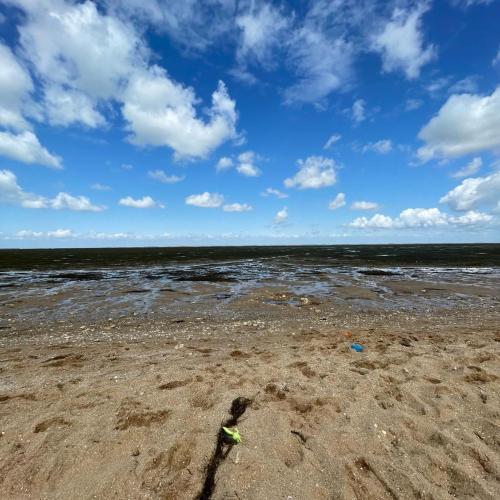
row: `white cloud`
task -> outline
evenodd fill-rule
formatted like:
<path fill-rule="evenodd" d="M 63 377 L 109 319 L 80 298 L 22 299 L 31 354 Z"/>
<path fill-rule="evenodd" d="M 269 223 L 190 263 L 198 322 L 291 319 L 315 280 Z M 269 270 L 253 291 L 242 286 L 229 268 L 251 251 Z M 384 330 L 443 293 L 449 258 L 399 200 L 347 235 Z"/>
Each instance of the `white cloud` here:
<path fill-rule="evenodd" d="M 365 101 L 362 99 L 358 99 L 353 103 L 352 110 L 352 118 L 355 123 L 358 124 L 365 120 L 366 119 L 365 110 Z"/>
<path fill-rule="evenodd" d="M 492 150 L 500 148 L 500 86 L 489 96 L 474 95 L 470 94 L 452 95 L 431 120 L 420 131 L 418 137 L 427 143 L 416 152 L 421 160 L 425 161 L 435 158 L 444 158 L 460 156 L 485 150 Z"/>
<path fill-rule="evenodd" d="M 66 89 L 56 84 L 51 84 L 46 86 L 44 93 L 44 104 L 48 122 L 52 125 L 59 126 L 68 126 L 72 124 L 79 123 L 91 128 L 95 128 L 107 124 L 104 116 L 95 109 L 95 103 L 85 93 L 72 89 Z"/>
<path fill-rule="evenodd" d="M 72 230 L 68 229 L 58 229 L 56 230 L 47 232 L 47 236 L 50 238 L 70 238 L 75 236 L 75 235 Z"/>
<path fill-rule="evenodd" d="M 253 59 L 266 66 L 272 65 L 273 61 L 273 56 L 272 51 L 280 42 L 286 31 L 289 27 L 289 21 L 280 10 L 269 4 L 264 4 L 259 8 L 251 10 L 237 17 L 235 22 L 237 27 L 241 30 L 241 37 L 238 48 L 237 57 L 244 66 L 249 60 Z"/>
<path fill-rule="evenodd" d="M 287 207 L 284 207 L 284 208 L 278 211 L 273 221 L 274 224 L 281 224 L 287 221 L 288 217 L 288 211 Z"/>
<path fill-rule="evenodd" d="M 437 208 L 409 208 L 402 211 L 397 218 L 393 218 L 380 214 L 376 214 L 369 219 L 365 217 L 360 217 L 348 224 L 351 227 L 361 229 L 397 229 L 420 228 L 447 227 L 469 225 L 469 226 L 486 224 L 494 219 L 491 215 L 479 212 L 471 211 L 459 217 L 452 217 L 442 212 Z"/>
<path fill-rule="evenodd" d="M 338 193 L 334 199 L 329 202 L 328 208 L 331 210 L 335 210 L 342 207 L 346 205 L 345 197 L 345 193 Z"/>
<path fill-rule="evenodd" d="M 64 192 L 60 192 L 52 199 L 24 191 L 17 183 L 17 178 L 11 171 L 5 170 L 0 170 L 0 202 L 14 205 L 18 205 L 24 208 L 38 209 L 49 208 L 57 210 L 66 209 L 76 211 L 88 211 L 99 212 L 105 209 L 105 207 L 92 204 L 88 198 L 84 196 L 73 196 Z"/>
<path fill-rule="evenodd" d="M 340 140 L 342 136 L 339 134 L 334 134 L 333 136 L 332 134 L 323 147 L 323 149 L 329 150 L 334 144 Z"/>
<path fill-rule="evenodd" d="M 259 155 L 252 151 L 245 151 L 245 152 L 238 154 L 236 161 L 229 157 L 221 157 L 217 163 L 216 168 L 217 172 L 230 169 L 235 166 L 237 172 L 247 177 L 256 177 L 261 175 L 261 170 L 256 165 L 257 161 L 262 159 Z"/>
<path fill-rule="evenodd" d="M 132 78 L 124 98 L 123 115 L 129 124 L 128 128 L 132 133 L 129 137 L 130 142 L 137 145 L 168 146 L 174 150 L 176 158 L 203 158 L 225 141 L 237 136 L 235 127 L 237 119 L 235 103 L 229 96 L 224 83 L 220 81 L 217 89 L 212 95 L 212 106 L 208 113 L 208 122 L 198 118 L 195 109 L 196 98 L 192 90 L 170 81 L 163 69 L 155 67 Z"/>
<path fill-rule="evenodd" d="M 204 117 L 197 114 L 198 101 L 193 90 L 171 80 L 164 69 L 150 64 L 150 52 L 138 30 L 133 25 L 138 19 L 128 21 L 123 17 L 107 15 L 92 2 L 74 3 L 53 0 L 48 2 L 18 2 L 26 15 L 23 22 L 18 26 L 23 54 L 32 66 L 42 86 L 42 110 L 49 123 L 66 126 L 76 122 L 91 127 L 102 126 L 106 121 L 101 111 L 109 109 L 115 101 L 122 106 L 122 114 L 128 125 L 130 142 L 142 146 L 166 146 L 173 149 L 177 158 L 204 158 L 225 140 L 237 137 L 235 128 L 237 117 L 234 101 L 230 99 L 222 81 L 212 96 L 212 105 Z"/>
<path fill-rule="evenodd" d="M 263 192 L 260 194 L 264 197 L 274 196 L 279 199 L 284 199 L 289 197 L 289 195 L 280 191 L 280 190 L 269 187 Z"/>
<path fill-rule="evenodd" d="M 141 198 L 135 199 L 130 196 L 126 196 L 128 197 L 121 198 L 118 203 L 123 206 L 134 208 L 142 209 L 153 208 L 164 208 L 164 205 L 156 201 L 150 196 L 144 196 Z"/>
<path fill-rule="evenodd" d="M 23 130 L 31 128 L 23 116 L 23 108 L 26 102 L 28 96 L 33 90 L 33 84 L 29 73 L 18 61 L 8 46 L 0 43 L 0 66 L 2 69 L 0 72 L 0 125 L 17 130 Z"/>
<path fill-rule="evenodd" d="M 91 185 L 91 189 L 99 191 L 110 191 L 112 188 L 110 186 L 99 183 L 95 183 Z"/>
<path fill-rule="evenodd" d="M 297 102 L 309 102 L 314 103 L 321 102 L 332 92 L 341 88 L 351 80 L 354 51 L 352 44 L 341 38 L 331 40 L 321 32 L 314 31 L 308 28 L 304 28 L 295 35 L 292 45 L 290 61 L 295 68 L 299 81 L 285 91 L 285 100 L 290 103 Z"/>
<path fill-rule="evenodd" d="M 15 205 L 19 205 L 25 208 L 45 208 L 47 205 L 47 201 L 44 197 L 31 193 L 26 192 L 18 185 L 16 177 L 14 173 L 8 170 L 0 170 L 0 202 Z"/>
<path fill-rule="evenodd" d="M 61 192 L 56 195 L 56 197 L 48 201 L 50 208 L 58 210 L 66 209 L 76 211 L 87 211 L 98 212 L 103 211 L 105 207 L 92 204 L 90 200 L 85 196 L 73 196 L 65 192 Z"/>
<path fill-rule="evenodd" d="M 185 176 L 168 175 L 162 170 L 158 169 L 153 171 L 148 171 L 148 175 L 149 177 L 162 183 L 169 184 L 177 183 L 183 181 L 185 178 Z"/>
<path fill-rule="evenodd" d="M 221 194 L 215 193 L 203 192 L 205 193 L 195 195 L 191 195 L 186 197 L 185 202 L 186 204 L 204 208 L 218 208 L 223 204 L 224 198 Z"/>
<path fill-rule="evenodd" d="M 412 11 L 396 8 L 393 13 L 391 20 L 385 25 L 382 31 L 372 38 L 372 48 L 381 54 L 384 72 L 403 71 L 408 79 L 413 79 L 419 76 L 421 68 L 435 57 L 436 52 L 433 45 L 424 46 L 422 30 L 422 17 L 428 8 L 426 3 L 422 2 Z"/>
<path fill-rule="evenodd" d="M 255 177 L 260 175 L 261 173 L 259 168 L 254 165 L 259 156 L 252 151 L 247 151 L 242 153 L 238 157 L 238 164 L 236 170 L 243 175 L 250 177 Z"/>
<path fill-rule="evenodd" d="M 121 232 L 113 233 L 97 232 L 93 231 L 86 233 L 76 233 L 70 229 L 57 229 L 55 230 L 46 232 L 29 230 L 21 230 L 16 232 L 13 239 L 24 239 L 28 240 L 33 239 L 64 239 L 99 240 L 112 240 L 135 239 L 148 239 L 148 235 L 135 235 L 131 233 L 125 233 Z M 8 237 L 7 239 L 12 239 L 12 237 Z"/>
<path fill-rule="evenodd" d="M 223 210 L 227 212 L 247 212 L 252 210 L 254 208 L 250 205 L 245 203 L 244 204 L 236 203 L 232 203 L 234 204 L 223 205 Z"/>
<path fill-rule="evenodd" d="M 381 154 L 386 154 L 392 151 L 393 148 L 392 141 L 388 139 L 383 139 L 385 140 L 380 140 L 374 143 L 369 143 L 363 146 L 362 150 L 363 152 L 372 151 Z"/>
<path fill-rule="evenodd" d="M 233 160 L 229 157 L 221 157 L 218 161 L 216 167 L 216 171 L 218 172 L 231 168 L 233 165 Z"/>
<path fill-rule="evenodd" d="M 481 157 L 475 157 L 464 167 L 456 172 L 452 174 L 452 177 L 457 178 L 468 177 L 477 173 L 480 169 L 483 163 Z"/>
<path fill-rule="evenodd" d="M 45 234 L 47 233 L 37 231 L 27 230 L 20 230 L 15 233 L 15 237 L 19 239 L 26 239 L 41 238 L 47 235 Z"/>
<path fill-rule="evenodd" d="M 289 188 L 294 187 L 301 189 L 315 189 L 334 185 L 336 181 L 335 162 L 333 159 L 327 158 L 320 156 L 312 156 L 304 160 L 298 160 L 299 170 L 292 178 L 287 178 L 284 182 L 285 186 Z"/>
<path fill-rule="evenodd" d="M 20 40 L 26 56 L 35 66 L 36 71 L 43 81 L 83 92 L 93 99 L 111 99 L 121 92 L 124 81 L 134 70 L 134 66 L 143 67 L 147 51 L 134 29 L 117 18 L 101 14 L 93 2 L 74 4 L 61 1 L 19 2 L 27 15 L 25 23 L 19 26 Z"/>
<path fill-rule="evenodd" d="M 84 235 L 85 238 L 99 240 L 114 240 L 131 239 L 135 239 L 135 235 L 130 233 L 118 232 L 114 233 L 100 232 L 91 231 L 90 233 Z M 141 238 L 136 238 L 139 239 Z"/>
<path fill-rule="evenodd" d="M 377 203 L 366 201 L 356 201 L 352 203 L 350 208 L 353 210 L 374 210 L 379 208 L 379 206 Z"/>
<path fill-rule="evenodd" d="M 388 228 L 393 227 L 393 221 L 391 217 L 385 216 L 381 214 L 376 214 L 369 219 L 365 217 L 361 217 L 357 218 L 348 225 L 355 228 Z"/>
<path fill-rule="evenodd" d="M 465 179 L 457 186 L 440 199 L 440 203 L 447 203 L 452 209 L 461 211 L 471 209 L 481 205 L 494 205 L 500 203 L 500 172 L 496 172 L 488 176 L 484 177 L 469 178 Z"/>
<path fill-rule="evenodd" d="M 400 213 L 398 222 L 400 223 L 402 227 L 426 227 L 443 225 L 447 224 L 447 216 L 436 208 L 431 208 L 427 209 L 421 208 L 409 208 L 404 210 Z"/>
<path fill-rule="evenodd" d="M 228 32 L 234 29 L 235 6 L 233 1 L 211 1 L 205 2 L 198 0 L 169 1 L 153 0 L 122 0 L 118 2 L 114 0 L 106 0 L 107 7 L 113 12 L 117 11 L 120 17 L 124 17 L 137 21 L 150 23 L 162 34 L 167 34 L 173 41 L 189 51 L 201 52 L 212 46 L 223 37 L 223 41 L 227 43 L 227 39 L 232 35 Z"/>
<path fill-rule="evenodd" d="M 21 162 L 32 164 L 39 164 L 54 168 L 62 168 L 62 162 L 60 158 L 49 153 L 40 143 L 35 134 L 30 131 L 25 131 L 17 134 L 8 132 L 0 132 L 0 154 Z"/>
<path fill-rule="evenodd" d="M 356 50 L 355 44 L 348 37 L 345 26 L 341 26 L 345 18 L 352 14 L 350 6 L 345 3 L 316 1 L 309 4 L 309 8 L 303 20 L 299 21 L 294 30 L 288 35 L 287 42 L 286 60 L 296 76 L 297 81 L 285 90 L 284 96 L 287 103 L 312 103 L 322 106 L 331 92 L 346 88 L 350 83 L 353 77 L 353 66 Z"/>
<path fill-rule="evenodd" d="M 471 225 L 489 222 L 493 220 L 493 216 L 478 211 L 470 210 L 463 215 L 458 217 L 451 218 L 452 222 L 456 224 L 463 225 Z"/>
<path fill-rule="evenodd" d="M 15 233 L 15 239 L 52 239 L 50 238 L 61 239 L 73 238 L 77 235 L 70 229 L 56 229 L 58 230 L 43 232 L 39 231 L 27 230 L 20 230 Z"/>

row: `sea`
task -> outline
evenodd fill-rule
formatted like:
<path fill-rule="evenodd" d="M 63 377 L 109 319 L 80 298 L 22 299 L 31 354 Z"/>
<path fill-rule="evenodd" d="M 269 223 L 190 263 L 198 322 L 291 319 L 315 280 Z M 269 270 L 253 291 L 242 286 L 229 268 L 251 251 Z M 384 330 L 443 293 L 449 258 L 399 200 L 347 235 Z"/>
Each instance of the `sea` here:
<path fill-rule="evenodd" d="M 405 307 L 428 306 L 428 300 L 439 301 L 446 307 L 455 307 L 458 299 L 466 300 L 457 293 L 448 296 L 415 298 L 394 294 L 384 284 L 384 280 L 413 280 L 417 282 L 471 285 L 500 289 L 500 244 L 461 244 L 387 245 L 188 247 L 55 249 L 0 250 L 0 311 L 27 317 L 35 317 L 48 314 L 58 318 L 78 313 L 89 318 L 101 310 L 101 316 L 111 314 L 119 308 L 123 315 L 158 311 L 166 294 L 175 292 L 175 301 L 183 307 L 199 303 L 211 297 L 220 309 L 220 304 L 229 303 L 259 287 L 284 286 L 295 296 L 334 296 L 341 287 L 358 287 L 374 291 L 381 300 L 376 302 L 383 307 Z M 355 299 L 349 303 L 365 306 L 370 301 Z M 488 303 L 494 307 L 498 305 L 494 292 Z"/>

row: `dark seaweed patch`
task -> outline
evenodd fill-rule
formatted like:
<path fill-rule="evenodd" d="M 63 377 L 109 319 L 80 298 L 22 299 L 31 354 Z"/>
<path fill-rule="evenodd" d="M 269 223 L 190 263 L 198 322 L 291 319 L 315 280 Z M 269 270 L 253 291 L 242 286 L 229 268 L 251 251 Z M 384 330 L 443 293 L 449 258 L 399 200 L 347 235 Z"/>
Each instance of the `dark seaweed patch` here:
<path fill-rule="evenodd" d="M 361 274 L 371 276 L 394 276 L 399 275 L 401 274 L 397 272 L 378 269 L 370 269 L 366 270 L 363 270 L 357 271 Z"/>

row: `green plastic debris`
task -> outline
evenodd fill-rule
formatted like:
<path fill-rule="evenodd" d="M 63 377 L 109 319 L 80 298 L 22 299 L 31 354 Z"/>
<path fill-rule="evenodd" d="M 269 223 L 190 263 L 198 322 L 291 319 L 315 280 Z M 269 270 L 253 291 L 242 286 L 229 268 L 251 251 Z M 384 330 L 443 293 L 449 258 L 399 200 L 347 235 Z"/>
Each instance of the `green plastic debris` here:
<path fill-rule="evenodd" d="M 233 430 L 230 429 L 226 427 L 222 427 L 223 431 L 229 436 L 233 439 L 233 441 L 237 444 L 241 442 L 241 436 L 238 429 L 236 428 Z"/>

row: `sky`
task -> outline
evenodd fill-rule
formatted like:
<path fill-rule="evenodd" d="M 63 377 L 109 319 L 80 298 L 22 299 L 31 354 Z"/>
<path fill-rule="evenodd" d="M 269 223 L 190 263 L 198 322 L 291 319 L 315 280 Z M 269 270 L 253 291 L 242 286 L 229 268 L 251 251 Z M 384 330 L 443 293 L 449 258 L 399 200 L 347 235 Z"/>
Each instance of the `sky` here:
<path fill-rule="evenodd" d="M 224 0 L 87 0 L 0 0 L 0 248 L 132 246 L 475 242 L 500 242 L 500 0 L 318 0 L 314 1 Z"/>

